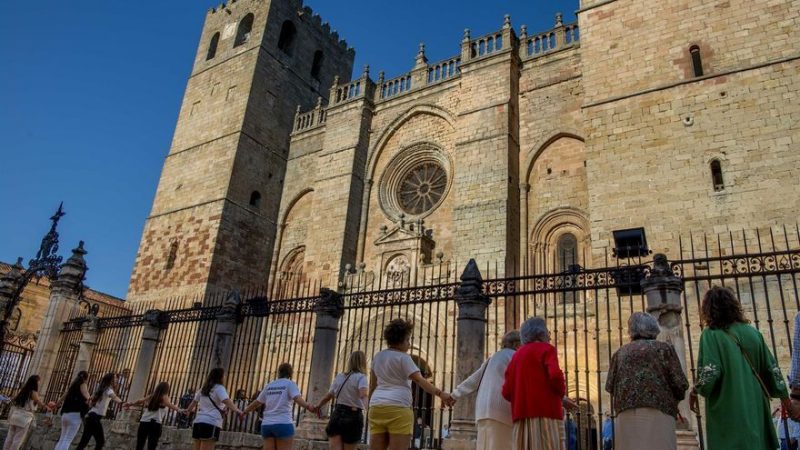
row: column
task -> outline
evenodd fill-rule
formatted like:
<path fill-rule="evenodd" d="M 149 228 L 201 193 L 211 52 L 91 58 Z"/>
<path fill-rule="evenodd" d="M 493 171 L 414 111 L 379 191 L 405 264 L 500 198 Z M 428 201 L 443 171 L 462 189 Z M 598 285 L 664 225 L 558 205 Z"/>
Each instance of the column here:
<path fill-rule="evenodd" d="M 662 254 L 655 254 L 653 262 L 653 267 L 648 277 L 640 283 L 647 300 L 647 311 L 657 319 L 661 328 L 661 333 L 657 339 L 673 344 L 684 371 L 688 375 L 686 359 L 685 344 L 682 325 L 682 310 L 681 295 L 683 291 L 683 281 L 673 273 L 666 255 Z M 699 445 L 696 433 L 693 429 L 694 415 L 689 408 L 687 391 L 686 397 L 679 405 L 679 412 L 688 422 L 679 423 L 676 431 L 678 435 L 678 446 L 679 450 L 698 449 Z"/>
<path fill-rule="evenodd" d="M 339 321 L 344 313 L 344 307 L 342 295 L 327 288 L 321 288 L 320 297 L 315 304 L 314 309 L 316 315 L 315 334 L 311 358 L 311 367 L 307 400 L 312 404 L 318 402 L 327 392 L 332 382 L 339 328 Z M 298 430 L 298 437 L 305 439 L 323 441 L 327 439 L 324 429 L 327 421 L 319 419 L 313 415 L 305 415 Z"/>
<path fill-rule="evenodd" d="M 482 293 L 482 278 L 475 260 L 471 259 L 467 265 L 461 277 L 461 283 L 456 292 L 455 296 L 458 307 L 457 330 L 457 344 L 456 379 L 458 384 L 463 381 L 479 368 L 483 361 L 486 339 L 485 329 L 487 318 L 487 309 L 492 300 Z M 459 399 L 454 408 L 451 423 L 451 439 L 445 440 L 445 448 L 450 449 L 475 448 L 476 432 L 474 417 L 475 394 Z"/>
<path fill-rule="evenodd" d="M 215 339 L 212 356 L 212 368 L 222 367 L 227 373 L 232 355 L 234 335 L 238 324 L 241 320 L 240 315 L 240 310 L 242 302 L 238 291 L 232 291 L 227 297 L 221 309 L 217 314 L 217 325 Z"/>
<path fill-rule="evenodd" d="M 134 372 L 128 396 L 128 401 L 134 401 L 146 396 L 147 383 L 150 376 L 160 337 L 161 331 L 167 327 L 168 321 L 168 316 L 158 310 L 149 310 L 144 313 L 144 325 L 141 345 L 134 368 Z"/>
<path fill-rule="evenodd" d="M 72 251 L 72 256 L 62 265 L 57 279 L 51 283 L 51 288 L 48 309 L 43 322 L 35 350 L 28 371 L 28 375 L 36 374 L 40 376 L 39 392 L 47 392 L 51 375 L 57 363 L 56 359 L 60 341 L 60 334 L 63 323 L 69 320 L 71 313 L 78 308 L 78 300 L 87 266 L 83 256 L 87 253 L 83 248 L 82 240 L 78 247 Z"/>
<path fill-rule="evenodd" d="M 88 371 L 90 367 L 93 352 L 98 340 L 98 317 L 90 313 L 84 320 L 81 326 L 81 338 L 79 345 L 78 354 L 73 369 L 71 380 L 75 378 L 80 371 Z"/>

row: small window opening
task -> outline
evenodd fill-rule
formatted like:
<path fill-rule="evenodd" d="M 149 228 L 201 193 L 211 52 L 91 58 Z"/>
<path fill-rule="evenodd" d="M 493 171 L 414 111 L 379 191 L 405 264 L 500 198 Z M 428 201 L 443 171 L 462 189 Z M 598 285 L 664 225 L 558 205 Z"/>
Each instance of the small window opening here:
<path fill-rule="evenodd" d="M 217 49 L 220 37 L 220 33 L 218 32 L 213 35 L 210 41 L 207 54 L 206 60 L 212 60 L 216 55 Z"/>
<path fill-rule="evenodd" d="M 323 61 L 324 57 L 323 52 L 318 49 L 314 54 L 313 62 L 311 71 L 311 75 L 314 79 L 319 80 Z"/>
<path fill-rule="evenodd" d="M 166 262 L 165 266 L 165 270 L 170 271 L 174 266 L 177 258 L 178 248 L 179 246 L 178 241 L 173 241 L 170 245 L 169 251 Z"/>
<path fill-rule="evenodd" d="M 725 187 L 724 182 L 721 166 L 721 161 L 714 159 L 710 164 L 712 179 L 714 191 L 723 191 Z"/>
<path fill-rule="evenodd" d="M 234 42 L 234 48 L 242 45 L 249 41 L 253 25 L 254 16 L 251 12 L 243 18 L 239 24 L 237 31 L 236 38 Z"/>
<path fill-rule="evenodd" d="M 613 236 L 615 244 L 614 255 L 619 258 L 629 258 L 649 255 L 650 251 L 648 247 L 644 228 L 636 228 L 632 229 L 618 230 L 613 231 Z"/>
<path fill-rule="evenodd" d="M 703 76 L 704 72 L 703 71 L 702 61 L 700 52 L 700 48 L 695 45 L 689 48 L 692 61 L 694 76 L 697 77 Z"/>
<path fill-rule="evenodd" d="M 294 39 L 296 35 L 296 29 L 294 25 L 291 21 L 288 20 L 283 23 L 278 42 L 278 48 L 286 54 L 291 55 L 292 46 Z"/>
<path fill-rule="evenodd" d="M 257 191 L 253 191 L 251 194 L 249 204 L 251 206 L 258 208 L 260 207 L 261 199 L 261 194 Z"/>

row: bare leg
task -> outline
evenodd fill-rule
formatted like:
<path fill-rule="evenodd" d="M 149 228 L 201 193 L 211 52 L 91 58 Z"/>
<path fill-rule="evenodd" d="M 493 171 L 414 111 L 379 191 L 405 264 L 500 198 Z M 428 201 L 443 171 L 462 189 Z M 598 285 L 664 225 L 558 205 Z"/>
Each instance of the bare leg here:
<path fill-rule="evenodd" d="M 357 448 L 357 444 L 349 444 L 343 443 L 341 449 L 344 450 L 354 450 Z"/>
<path fill-rule="evenodd" d="M 384 433 L 380 434 L 372 434 L 370 437 L 370 450 L 387 450 L 389 443 L 389 437 L 388 433 Z"/>
<path fill-rule="evenodd" d="M 342 445 L 341 436 L 330 436 L 329 439 L 329 449 L 332 450 L 342 450 Z"/>
<path fill-rule="evenodd" d="M 275 439 L 273 438 L 265 438 L 263 441 L 262 449 L 265 450 L 276 450 L 276 446 Z"/>
<path fill-rule="evenodd" d="M 395 435 L 389 434 L 389 441 L 388 450 L 406 450 L 409 448 L 411 440 L 411 435 Z"/>
<path fill-rule="evenodd" d="M 280 439 L 276 439 L 276 450 L 292 450 L 293 444 L 293 437 L 289 437 L 291 438 Z"/>

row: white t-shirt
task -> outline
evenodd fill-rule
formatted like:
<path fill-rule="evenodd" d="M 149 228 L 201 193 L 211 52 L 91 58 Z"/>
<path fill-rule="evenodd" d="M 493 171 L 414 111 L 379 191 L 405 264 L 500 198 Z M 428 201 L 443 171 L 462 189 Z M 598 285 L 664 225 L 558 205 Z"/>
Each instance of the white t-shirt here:
<path fill-rule="evenodd" d="M 377 379 L 377 386 L 370 400 L 370 406 L 382 405 L 408 407 L 412 407 L 412 393 L 411 389 L 412 383 L 409 378 L 413 373 L 421 371 L 407 353 L 394 350 L 387 349 L 379 352 L 374 356 L 372 363 L 372 369 Z"/>
<path fill-rule="evenodd" d="M 330 394 L 336 396 L 338 392 L 338 398 L 335 399 L 336 404 L 340 404 L 361 409 L 365 407 L 360 397 L 360 389 L 368 389 L 370 383 L 364 373 L 354 372 L 348 377 L 346 373 L 341 373 L 336 376 L 330 388 Z M 347 380 L 346 385 L 342 388 L 342 383 Z"/>
<path fill-rule="evenodd" d="M 167 411 L 167 407 L 162 407 L 155 411 L 151 411 L 146 406 L 143 411 L 139 422 L 149 422 L 154 421 L 157 423 L 162 423 Z"/>
<path fill-rule="evenodd" d="M 229 398 L 224 386 L 217 384 L 209 391 L 209 396 L 202 395 L 202 391 L 198 391 L 194 400 L 198 402 L 197 412 L 193 423 L 202 423 L 209 424 L 221 428 L 223 424 L 223 417 L 221 411 L 225 411 L 226 407 L 223 402 Z"/>
<path fill-rule="evenodd" d="M 108 388 L 103 393 L 100 398 L 90 410 L 89 413 L 93 413 L 102 417 L 105 417 L 111 399 L 115 394 L 112 388 Z"/>
<path fill-rule="evenodd" d="M 291 424 L 294 422 L 292 416 L 292 406 L 295 398 L 301 395 L 300 390 L 294 382 L 285 378 L 281 378 L 271 382 L 266 385 L 257 398 L 258 401 L 265 405 L 262 422 L 262 425 Z"/>

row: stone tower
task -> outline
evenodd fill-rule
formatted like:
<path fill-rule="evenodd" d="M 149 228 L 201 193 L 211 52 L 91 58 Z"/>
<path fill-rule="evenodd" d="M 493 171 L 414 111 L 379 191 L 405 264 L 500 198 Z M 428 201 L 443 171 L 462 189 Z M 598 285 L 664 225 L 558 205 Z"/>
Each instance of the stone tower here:
<path fill-rule="evenodd" d="M 162 299 L 167 296 L 204 294 L 218 289 L 266 286 L 294 117 L 297 108 L 309 109 L 320 102 L 326 103 L 335 77 L 342 81 L 350 80 L 355 53 L 331 28 L 299 0 L 233 0 L 208 11 L 193 67 L 184 96 L 171 148 L 166 157 L 151 213 L 146 221 L 129 288 L 128 299 L 138 301 Z"/>

